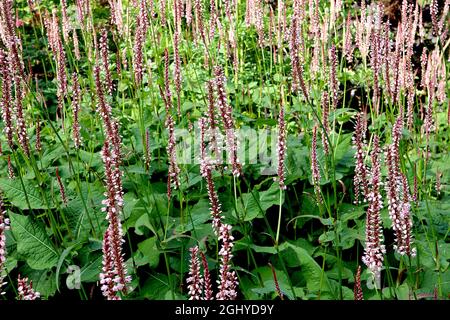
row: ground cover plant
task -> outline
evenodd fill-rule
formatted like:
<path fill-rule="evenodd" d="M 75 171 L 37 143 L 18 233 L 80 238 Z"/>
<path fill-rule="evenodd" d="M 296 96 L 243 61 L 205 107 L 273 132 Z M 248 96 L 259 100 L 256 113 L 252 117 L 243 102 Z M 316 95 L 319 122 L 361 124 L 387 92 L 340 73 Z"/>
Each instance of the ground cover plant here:
<path fill-rule="evenodd" d="M 449 196 L 449 51 L 450 1 L 228 0 L 1 0 L 0 5 L 0 129 L 0 299 L 34 300 L 39 299 L 180 299 L 389 300 L 448 299 L 450 291 Z"/>

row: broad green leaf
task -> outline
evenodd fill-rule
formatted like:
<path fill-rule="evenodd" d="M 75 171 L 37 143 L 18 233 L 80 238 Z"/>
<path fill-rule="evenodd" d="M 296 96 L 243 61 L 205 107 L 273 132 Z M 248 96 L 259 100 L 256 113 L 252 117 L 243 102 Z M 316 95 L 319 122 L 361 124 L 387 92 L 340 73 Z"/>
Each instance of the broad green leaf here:
<path fill-rule="evenodd" d="M 143 298 L 153 299 L 158 300 L 164 299 L 166 297 L 166 293 L 170 293 L 169 279 L 168 279 L 167 275 L 163 274 L 154 274 L 156 275 L 151 275 L 148 279 L 144 284 L 141 290 L 141 294 Z M 170 300 L 172 298 L 169 296 Z M 174 280 L 176 279 L 171 279 Z"/>
<path fill-rule="evenodd" d="M 90 259 L 87 264 L 82 267 L 80 273 L 81 281 L 84 282 L 95 282 L 99 280 L 99 275 L 101 271 L 102 265 L 102 253 L 98 253 L 90 257 Z"/>
<path fill-rule="evenodd" d="M 47 205 L 43 201 L 40 193 L 38 187 L 28 180 L 23 180 L 24 187 L 19 179 L 0 179 L 0 190 L 2 190 L 6 198 L 16 207 L 22 210 L 31 209 L 46 209 Z"/>
<path fill-rule="evenodd" d="M 156 241 L 157 241 L 156 237 L 151 237 L 151 238 L 144 240 L 145 241 L 139 243 L 138 246 L 139 251 L 143 254 L 144 258 L 151 268 L 155 268 L 158 266 L 159 262 L 159 257 L 160 253 L 156 245 Z"/>
<path fill-rule="evenodd" d="M 260 202 L 261 208 L 265 211 L 274 205 L 278 205 L 280 201 L 280 189 L 278 183 L 273 183 L 268 190 L 259 192 L 260 198 Z M 282 194 L 281 204 L 285 203 L 284 202 L 284 191 Z"/>
<path fill-rule="evenodd" d="M 44 228 L 30 216 L 25 216 L 13 213 L 10 213 L 11 229 L 17 242 L 17 250 L 20 255 L 24 257 L 29 266 L 37 270 L 49 269 L 55 266 L 58 261 L 58 254 L 53 245 L 48 237 Z"/>
<path fill-rule="evenodd" d="M 145 229 L 141 227 L 145 227 L 150 230 L 153 231 L 156 235 L 156 232 L 153 227 L 150 221 L 149 216 L 148 214 L 143 214 L 136 222 L 134 227 L 135 229 L 135 233 L 138 235 L 143 235 L 145 230 Z"/>
<path fill-rule="evenodd" d="M 40 293 L 41 298 L 47 298 L 53 296 L 56 292 L 57 287 L 56 286 L 56 281 L 54 273 L 52 270 L 35 270 L 26 268 L 23 273 L 31 280 L 33 285 L 33 289 Z"/>
<path fill-rule="evenodd" d="M 57 290 L 60 291 L 59 288 L 59 279 L 61 268 L 65 260 L 65 259 L 71 251 L 78 243 L 75 243 L 64 250 L 60 256 L 58 261 L 56 271 L 55 278 Z"/>
<path fill-rule="evenodd" d="M 292 250 L 295 256 L 305 278 L 306 284 L 309 291 L 319 291 L 333 293 L 333 292 L 328 279 L 326 275 L 316 261 L 309 255 L 307 251 L 300 247 L 291 244 L 287 247 Z M 288 249 L 284 254 L 290 254 Z"/>
<path fill-rule="evenodd" d="M 82 193 L 84 200 L 84 204 L 80 196 L 77 197 L 69 202 L 63 209 L 68 222 L 69 227 L 74 238 L 80 240 L 88 238 L 92 228 L 94 228 L 96 232 L 102 234 L 103 232 L 101 227 L 104 222 L 105 224 L 105 216 L 101 209 L 101 202 L 104 198 L 102 187 L 97 184 L 82 183 Z M 85 210 L 87 206 L 88 211 Z"/>
<path fill-rule="evenodd" d="M 411 297 L 410 290 L 410 289 L 407 283 L 405 282 L 397 288 L 396 287 L 397 297 L 400 300 L 410 300 L 410 295 Z"/>
<path fill-rule="evenodd" d="M 243 218 L 244 221 L 251 221 L 257 217 L 262 217 L 261 211 L 259 207 L 257 202 L 254 197 L 258 197 L 258 193 L 254 191 L 253 195 L 250 193 L 245 193 L 241 195 L 241 199 L 239 199 L 237 203 L 237 207 L 240 218 L 244 217 Z M 232 211 L 234 215 L 236 214 L 234 210 Z"/>
<path fill-rule="evenodd" d="M 181 224 L 181 218 L 176 218 L 177 222 L 176 231 L 179 233 L 190 231 L 209 220 L 211 218 L 209 201 L 203 198 L 198 201 L 192 208 L 190 212 L 190 217 L 184 220 L 184 224 Z"/>

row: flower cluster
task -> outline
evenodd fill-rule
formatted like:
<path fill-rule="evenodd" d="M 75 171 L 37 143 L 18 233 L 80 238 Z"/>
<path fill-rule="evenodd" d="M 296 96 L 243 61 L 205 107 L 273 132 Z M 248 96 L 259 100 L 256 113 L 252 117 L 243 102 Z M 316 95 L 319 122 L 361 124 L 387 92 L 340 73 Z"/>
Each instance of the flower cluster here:
<path fill-rule="evenodd" d="M 354 48 L 352 43 L 351 22 L 351 16 L 350 11 L 347 16 L 345 27 L 344 41 L 343 52 L 343 56 L 347 58 L 347 62 L 351 62 L 353 58 L 353 52 Z"/>
<path fill-rule="evenodd" d="M 122 35 L 124 31 L 124 28 L 122 14 L 123 8 L 122 4 L 122 0 L 108 0 L 111 10 L 111 23 L 115 25 L 120 35 L 121 34 Z"/>
<path fill-rule="evenodd" d="M 213 293 L 211 279 L 208 265 L 205 254 L 202 252 L 200 252 L 201 256 L 204 273 L 203 277 L 204 281 L 204 300 L 211 300 L 214 298 Z"/>
<path fill-rule="evenodd" d="M 324 91 L 322 97 L 321 103 L 322 109 L 322 122 L 323 126 L 322 135 L 322 143 L 324 151 L 325 154 L 329 154 L 329 143 L 328 139 L 330 131 L 329 126 L 329 97 L 327 91 Z"/>
<path fill-rule="evenodd" d="M 212 175 L 212 169 L 210 165 L 205 165 L 204 169 L 202 174 L 206 180 L 208 193 L 210 204 L 210 211 L 213 219 L 212 223 L 213 229 L 216 235 L 218 235 L 220 231 L 222 224 L 222 217 L 223 219 L 222 213 L 221 206 L 215 187 Z"/>
<path fill-rule="evenodd" d="M 355 155 L 356 162 L 355 167 L 354 183 L 355 201 L 357 203 L 359 203 L 359 194 L 362 189 L 363 192 L 363 197 L 366 202 L 369 191 L 368 188 L 367 173 L 367 169 L 364 160 L 365 154 L 364 150 L 365 146 L 365 137 L 367 124 L 366 123 L 366 115 L 363 113 L 359 113 L 357 117 L 354 135 L 353 135 L 352 139 L 353 145 L 356 150 Z"/>
<path fill-rule="evenodd" d="M 56 168 L 56 175 L 58 184 L 60 191 L 61 198 L 64 204 L 67 205 L 68 201 L 66 196 L 65 189 L 63 183 L 59 174 L 59 170 L 57 166 Z"/>
<path fill-rule="evenodd" d="M 122 251 L 123 237 L 123 233 L 120 216 L 123 206 L 123 198 L 122 173 L 120 169 L 121 159 L 121 140 L 118 122 L 112 119 L 111 108 L 106 102 L 103 88 L 100 78 L 100 69 L 97 64 L 94 68 L 95 81 L 98 101 L 98 111 L 102 119 L 106 133 L 106 137 L 101 154 L 105 170 L 106 198 L 102 202 L 103 206 L 102 211 L 106 213 L 106 218 L 109 224 L 103 239 L 103 263 L 102 272 L 100 276 L 101 289 L 105 297 L 109 300 L 116 300 L 121 298 L 116 294 L 120 291 L 123 295 L 127 293 L 127 284 L 131 281 L 131 277 L 127 275 L 127 269 L 125 265 Z"/>
<path fill-rule="evenodd" d="M 223 137 L 218 127 L 219 123 L 219 119 L 216 110 L 215 102 L 214 97 L 214 84 L 212 81 L 208 81 L 207 84 L 208 101 L 207 118 L 205 123 L 205 127 L 207 123 L 208 128 L 205 132 L 205 136 L 209 141 L 209 145 L 210 157 L 209 161 L 213 161 L 217 164 L 221 164 L 223 155 Z"/>
<path fill-rule="evenodd" d="M 14 169 L 12 165 L 11 158 L 9 154 L 8 157 L 7 161 L 8 171 L 8 175 L 9 179 L 13 179 L 15 178 Z"/>
<path fill-rule="evenodd" d="M 79 42 L 77 33 L 76 29 L 73 29 L 72 31 L 72 35 L 74 50 L 74 55 L 76 60 L 79 61 L 81 58 L 80 50 L 79 46 Z"/>
<path fill-rule="evenodd" d="M 143 51 L 149 22 L 147 13 L 146 2 L 145 0 L 140 0 L 140 9 L 139 14 L 137 17 L 134 43 L 133 50 L 133 67 L 135 80 L 138 85 L 142 82 L 144 70 L 143 63 Z"/>
<path fill-rule="evenodd" d="M 372 166 L 371 171 L 371 175 L 370 190 L 368 196 L 369 207 L 367 211 L 366 220 L 366 234 L 365 253 L 362 260 L 372 273 L 374 276 L 376 285 L 380 280 L 380 275 L 383 262 L 383 255 L 385 252 L 385 247 L 383 243 L 383 237 L 380 212 L 383 207 L 382 197 L 380 193 L 381 179 L 380 151 L 379 142 L 379 137 L 375 136 L 373 140 L 373 149 L 371 153 L 371 162 Z"/>
<path fill-rule="evenodd" d="M 17 135 L 19 143 L 22 149 L 26 156 L 29 156 L 30 154 L 29 140 L 27 132 L 27 126 L 24 113 L 23 104 L 24 93 L 23 92 L 23 84 L 21 80 L 20 82 L 16 82 L 15 112 L 17 129 Z"/>
<path fill-rule="evenodd" d="M 112 94 L 113 89 L 113 85 L 112 81 L 111 74 L 109 67 L 109 60 L 108 53 L 109 55 L 108 44 L 108 40 L 107 33 L 106 29 L 102 29 L 101 34 L 99 46 L 102 63 L 103 70 L 105 73 L 106 87 L 108 91 L 109 94 Z"/>
<path fill-rule="evenodd" d="M 199 249 L 197 245 L 194 247 L 190 248 L 191 255 L 189 271 L 189 277 L 185 280 L 188 284 L 188 288 L 189 292 L 190 300 L 202 300 L 203 285 L 204 281 L 200 272 L 200 262 L 198 256 Z"/>
<path fill-rule="evenodd" d="M 401 255 L 405 255 L 413 257 L 416 255 L 416 248 L 412 246 L 413 240 L 412 236 L 411 231 L 413 224 L 411 216 L 411 207 L 410 202 L 406 201 L 402 203 L 398 221 L 396 221 L 396 230 L 399 234 L 399 238 L 396 238 L 396 245 L 394 245 L 394 249 Z"/>
<path fill-rule="evenodd" d="M 150 169 L 151 156 L 150 141 L 150 133 L 149 129 L 146 129 L 145 136 L 145 150 L 144 159 L 145 167 L 147 171 Z"/>
<path fill-rule="evenodd" d="M 7 284 L 4 282 L 5 274 L 5 267 L 7 251 L 6 248 L 6 235 L 5 231 L 9 229 L 9 219 L 4 215 L 6 215 L 6 211 L 4 210 L 2 197 L 0 195 L 0 295 L 4 294 L 3 290 L 2 292 L 2 287 Z"/>
<path fill-rule="evenodd" d="M 41 133 L 41 123 L 39 119 L 37 119 L 36 122 L 36 129 L 35 136 L 36 134 L 35 148 L 38 153 L 40 153 L 42 150 Z"/>
<path fill-rule="evenodd" d="M 303 61 L 303 40 L 301 34 L 301 22 L 300 17 L 298 13 L 295 13 L 299 10 L 295 10 L 293 15 L 292 20 L 291 26 L 289 30 L 289 51 L 291 60 L 292 78 L 292 92 L 297 92 L 300 87 L 307 101 L 309 98 L 308 91 L 304 80 Z"/>
<path fill-rule="evenodd" d="M 218 14 L 215 2 L 215 0 L 210 0 L 210 11 L 209 30 L 209 41 L 211 41 L 215 35 L 216 26 L 218 28 L 219 21 L 218 20 Z"/>
<path fill-rule="evenodd" d="M 72 83 L 72 88 L 73 94 L 72 103 L 73 117 L 72 134 L 75 148 L 77 149 L 80 147 L 81 143 L 80 129 L 79 118 L 79 114 L 81 106 L 81 92 L 80 85 L 78 79 L 77 73 L 73 72 Z"/>
<path fill-rule="evenodd" d="M 312 135 L 311 156 L 311 170 L 315 193 L 317 201 L 320 203 L 322 202 L 322 199 L 320 187 L 320 179 L 321 179 L 318 159 L 317 156 L 317 126 L 314 126 L 313 129 Z"/>
<path fill-rule="evenodd" d="M 286 144 L 286 126 L 284 116 L 284 109 L 283 105 L 281 105 L 279 114 L 278 119 L 278 137 L 277 144 L 278 166 L 278 178 L 280 189 L 285 190 L 287 185 L 284 184 L 285 180 L 285 161 L 287 145 Z"/>
<path fill-rule="evenodd" d="M 258 35 L 258 43 L 260 47 L 264 47 L 264 22 L 263 17 L 264 13 L 263 6 L 263 1 L 261 0 L 254 0 L 254 5 L 253 9 L 254 11 L 255 25 Z"/>
<path fill-rule="evenodd" d="M 275 289 L 277 293 L 281 300 L 284 300 L 284 297 L 282 292 L 280 288 L 276 273 L 275 269 L 271 263 L 269 263 L 269 266 L 271 269 L 274 281 L 275 287 Z"/>
<path fill-rule="evenodd" d="M 232 227 L 227 224 L 222 224 L 219 231 L 219 241 L 223 242 L 219 253 L 220 258 L 221 256 L 220 274 L 218 282 L 219 286 L 219 291 L 216 296 L 216 300 L 235 300 L 237 296 L 236 288 L 238 284 L 237 277 L 235 271 L 231 271 L 230 268 L 231 268 L 230 263 L 233 256 L 231 252 L 232 250 L 234 237 L 231 235 L 231 231 Z"/>
<path fill-rule="evenodd" d="M 100 275 L 100 282 L 103 295 L 109 300 L 117 300 L 121 298 L 116 294 L 120 291 L 123 295 L 127 293 L 127 284 L 131 281 L 131 277 L 127 275 L 127 269 L 124 260 L 122 250 L 122 245 L 125 241 L 123 238 L 123 232 L 121 222 L 119 216 L 123 206 L 123 193 L 122 195 L 120 176 L 114 160 L 110 150 L 110 143 L 106 139 L 102 151 L 102 158 L 105 167 L 106 185 L 107 190 L 105 194 L 106 199 L 102 201 L 103 206 L 102 211 L 108 213 L 106 217 L 109 223 L 108 227 L 104 235 L 103 242 L 103 251 L 102 272 Z"/>
<path fill-rule="evenodd" d="M 32 284 L 32 280 L 28 282 L 28 277 L 22 278 L 21 278 L 19 274 L 18 279 L 18 300 L 35 300 L 40 298 L 40 293 L 35 291 Z"/>
<path fill-rule="evenodd" d="M 231 265 L 233 242 L 234 239 L 231 233 L 232 226 L 222 222 L 223 217 L 218 195 L 215 189 L 213 178 L 213 169 L 217 163 L 206 156 L 206 147 L 205 143 L 206 127 L 209 122 L 207 118 L 201 118 L 199 122 L 200 126 L 200 152 L 201 156 L 200 171 L 206 182 L 210 204 L 210 211 L 213 219 L 212 224 L 213 230 L 221 245 L 219 252 L 221 258 L 220 271 L 218 283 L 218 292 L 215 299 L 222 300 L 234 300 L 237 295 L 236 289 L 238 284 L 235 271 L 231 271 Z M 195 248 L 190 250 L 192 254 L 190 278 L 187 279 L 190 286 L 190 297 L 197 300 L 201 295 L 198 291 L 204 289 L 205 300 L 209 300 L 213 299 L 213 293 L 208 269 L 206 259 L 202 253 L 202 262 L 204 269 L 204 278 L 200 280 L 198 268 L 198 263 L 196 259 L 197 249 Z M 211 120 L 215 120 L 215 116 Z"/>
<path fill-rule="evenodd" d="M 194 6 L 195 22 L 196 35 L 200 34 L 200 36 L 206 48 L 207 42 L 206 37 L 205 30 L 203 22 L 203 18 L 204 18 L 202 1 L 200 0 L 195 0 Z"/>
<path fill-rule="evenodd" d="M 169 192 L 171 185 L 176 189 L 180 187 L 179 176 L 180 170 L 177 163 L 176 148 L 176 140 L 174 130 L 175 130 L 174 125 L 174 120 L 171 114 L 168 114 L 166 120 L 166 127 L 169 134 L 167 150 L 167 154 L 169 159 L 168 180 L 169 180 L 168 187 Z M 170 200 L 170 191 L 168 194 Z"/>
<path fill-rule="evenodd" d="M 169 55 L 168 50 L 169 49 L 165 48 L 164 53 L 164 89 L 165 89 L 163 97 L 165 102 L 166 112 L 169 112 L 169 110 L 171 106 L 172 96 L 170 88 L 169 67 Z"/>
<path fill-rule="evenodd" d="M 214 81 L 217 93 L 217 102 L 223 125 L 225 132 L 227 153 L 232 165 L 232 172 L 234 176 L 239 176 L 241 172 L 241 165 L 238 158 L 238 147 L 239 147 L 234 125 L 234 122 L 232 114 L 232 108 L 227 102 L 225 87 L 226 80 L 223 71 L 222 67 L 216 66 L 214 69 L 215 78 Z"/>
<path fill-rule="evenodd" d="M 164 0 L 159 2 L 160 6 L 159 9 L 161 20 L 161 24 L 164 28 L 167 24 L 166 11 L 166 1 Z"/>
<path fill-rule="evenodd" d="M 13 132 L 14 134 L 13 125 L 13 121 L 12 114 L 13 116 L 12 106 L 12 102 L 11 93 L 12 87 L 10 65 L 9 57 L 5 51 L 0 50 L 0 68 L 2 80 L 2 96 L 0 102 L 1 105 L 2 119 L 4 123 L 4 128 L 3 130 L 6 135 L 8 144 L 11 149 L 13 148 Z"/>
<path fill-rule="evenodd" d="M 77 17 L 81 24 L 84 24 L 86 18 L 88 14 L 89 10 L 88 11 L 89 1 L 87 0 L 75 0 L 76 4 L 76 7 Z"/>
<path fill-rule="evenodd" d="M 70 41 L 69 35 L 71 28 L 69 21 L 69 19 L 67 13 L 67 4 L 66 0 L 61 0 L 61 9 L 62 21 L 62 25 L 63 37 L 66 44 Z"/>
<path fill-rule="evenodd" d="M 354 300 L 364 300 L 363 294 L 361 286 L 361 266 L 358 266 L 357 273 L 355 277 L 354 292 Z"/>
<path fill-rule="evenodd" d="M 337 63 L 336 48 L 333 44 L 329 51 L 330 70 L 329 83 L 329 89 L 330 87 L 332 106 L 332 107 L 334 111 L 337 107 L 338 99 L 338 94 L 339 87 L 338 89 L 337 70 L 338 72 L 337 67 L 338 67 Z"/>
<path fill-rule="evenodd" d="M 51 17 L 46 16 L 44 22 L 46 27 L 47 33 L 48 42 L 54 57 L 56 61 L 57 66 L 57 70 L 56 74 L 58 87 L 57 86 L 58 107 L 59 111 L 62 111 L 64 97 L 66 96 L 68 91 L 67 88 L 66 59 L 64 48 L 60 35 L 60 31 L 59 26 L 57 15 L 55 10 L 54 10 Z"/>
<path fill-rule="evenodd" d="M 401 137 L 401 132 L 403 124 L 401 115 L 399 116 L 394 124 L 392 132 L 392 143 L 388 146 L 386 154 L 386 161 L 388 169 L 388 180 L 386 186 L 386 190 L 388 201 L 388 205 L 389 215 L 392 222 L 392 227 L 395 233 L 395 242 L 394 249 L 402 255 L 414 255 L 414 250 L 411 249 L 411 242 L 412 244 L 411 233 L 412 221 L 410 217 L 410 202 L 411 198 L 408 184 L 406 176 L 400 171 L 399 145 Z"/>
<path fill-rule="evenodd" d="M 175 20 L 173 40 L 174 54 L 174 79 L 177 96 L 177 111 L 179 116 L 181 116 L 181 111 L 180 109 L 181 99 L 180 100 L 182 80 L 181 73 L 181 59 L 179 49 L 180 42 L 181 24 L 181 0 L 175 0 L 174 3 Z"/>
<path fill-rule="evenodd" d="M 16 35 L 12 14 L 13 8 L 13 1 L 9 0 L 5 0 L 0 3 L 0 35 L 6 50 L 0 50 L 0 70 L 2 74 L 2 98 L 0 102 L 2 110 L 2 117 L 5 123 L 5 131 L 10 149 L 13 145 L 13 134 L 14 132 L 13 117 L 17 120 L 15 126 L 19 143 L 26 157 L 30 155 L 29 139 L 27 133 L 27 126 L 23 109 L 24 89 L 24 80 L 23 63 L 21 59 L 19 50 L 21 46 L 20 39 Z M 14 83 L 15 87 L 15 107 L 13 112 L 12 84 Z"/>
<path fill-rule="evenodd" d="M 5 0 L 0 2 L 0 36 L 8 52 L 10 58 L 11 68 L 11 75 L 14 77 L 16 85 L 20 82 L 25 79 L 24 72 L 23 62 L 20 57 L 20 53 L 21 43 L 20 38 L 16 34 L 15 28 L 16 24 L 14 22 L 15 20 L 13 16 L 14 9 L 13 8 L 13 0 Z"/>
<path fill-rule="evenodd" d="M 220 279 L 217 281 L 219 285 L 219 291 L 214 297 L 208 263 L 205 254 L 196 246 L 189 249 L 190 253 L 190 259 L 189 276 L 186 280 L 188 290 L 189 300 L 212 300 L 215 298 L 219 300 L 234 300 L 236 297 L 236 289 L 238 284 L 235 272 L 230 270 L 230 261 L 232 257 L 231 250 L 233 246 L 233 238 L 230 234 L 231 226 L 227 225 L 223 225 L 221 228 L 222 232 L 219 237 L 219 241 L 222 240 L 222 245 L 219 254 L 221 256 Z M 200 266 L 199 254 L 201 258 L 201 264 Z M 203 269 L 203 274 L 202 276 L 201 269 Z"/>

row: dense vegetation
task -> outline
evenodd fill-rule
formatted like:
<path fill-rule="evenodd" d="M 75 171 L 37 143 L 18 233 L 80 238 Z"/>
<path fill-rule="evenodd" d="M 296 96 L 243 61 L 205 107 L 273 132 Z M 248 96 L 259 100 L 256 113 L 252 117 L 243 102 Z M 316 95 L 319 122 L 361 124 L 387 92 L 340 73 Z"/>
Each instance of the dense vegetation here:
<path fill-rule="evenodd" d="M 447 299 L 450 292 L 449 191 L 449 17 L 450 1 L 398 1 L 240 0 L 100 0 L 1 0 L 0 8 L 1 155 L 0 160 L 0 291 L 3 299 L 191 299 Z"/>

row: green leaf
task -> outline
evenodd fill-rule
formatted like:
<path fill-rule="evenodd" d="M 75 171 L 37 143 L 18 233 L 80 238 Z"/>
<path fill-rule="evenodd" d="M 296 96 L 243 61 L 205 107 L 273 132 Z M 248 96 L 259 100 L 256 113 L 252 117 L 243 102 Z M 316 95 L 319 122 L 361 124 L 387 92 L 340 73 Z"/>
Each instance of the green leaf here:
<path fill-rule="evenodd" d="M 38 187 L 34 185 L 31 181 L 27 180 L 23 180 L 24 187 L 19 179 L 0 179 L 0 188 L 3 192 L 7 199 L 16 207 L 22 210 L 33 209 L 46 209 L 47 205 L 42 201 L 41 196 L 38 190 Z M 27 197 L 29 202 L 29 207 L 27 201 Z"/>
<path fill-rule="evenodd" d="M 58 253 L 54 248 L 44 229 L 41 224 L 35 221 L 29 216 L 25 216 L 13 213 L 10 213 L 11 227 L 13 234 L 17 241 L 17 250 L 19 254 L 23 256 L 30 267 L 37 270 L 49 269 L 55 266 L 58 261 Z"/>
<path fill-rule="evenodd" d="M 52 270 L 34 270 L 26 268 L 26 272 L 24 272 L 31 281 L 33 285 L 33 289 L 40 293 L 41 297 L 46 298 L 53 296 L 56 292 L 56 281 L 54 273 Z"/>
<path fill-rule="evenodd" d="M 104 214 L 100 209 L 102 205 L 101 202 L 104 198 L 102 187 L 96 184 L 92 184 L 82 183 L 82 194 L 85 202 L 84 206 L 83 201 L 79 196 L 69 202 L 66 207 L 63 208 L 65 215 L 68 221 L 68 224 L 74 238 L 80 240 L 87 239 L 92 228 L 94 227 L 97 232 L 101 232 L 98 226 L 105 222 Z M 85 210 L 87 206 L 88 212 Z"/>
<path fill-rule="evenodd" d="M 145 230 L 141 227 L 145 227 L 150 230 L 155 234 L 157 234 L 156 229 L 155 231 L 150 221 L 149 216 L 148 214 L 143 214 L 136 222 L 134 228 L 135 226 L 135 233 L 138 235 L 143 235 Z"/>
<path fill-rule="evenodd" d="M 259 192 L 260 198 L 260 202 L 261 208 L 265 211 L 274 205 L 278 205 L 280 201 L 280 191 L 279 184 L 277 183 L 273 183 L 268 190 Z M 284 192 L 283 195 L 281 203 L 283 204 L 284 202 Z"/>
<path fill-rule="evenodd" d="M 141 296 L 144 298 L 159 300 L 164 299 L 167 293 L 170 293 L 169 278 L 164 274 L 157 274 L 151 276 L 144 284 L 141 290 Z"/>
<path fill-rule="evenodd" d="M 144 257 L 146 262 L 148 263 L 151 268 L 155 268 L 158 266 L 159 262 L 159 257 L 160 253 L 156 245 L 156 241 L 157 241 L 156 237 L 152 237 L 148 239 L 147 239 L 142 242 L 141 241 L 138 245 L 139 252 L 141 252 L 142 253 Z"/>
<path fill-rule="evenodd" d="M 410 290 L 408 284 L 405 282 L 397 288 L 396 287 L 397 297 L 400 300 L 410 300 Z"/>
<path fill-rule="evenodd" d="M 95 255 L 93 256 L 95 257 L 90 256 L 89 262 L 82 268 L 81 269 L 80 274 L 80 278 L 82 282 L 95 282 L 99 280 L 99 273 L 101 272 L 102 262 L 102 255 L 103 254 L 99 253 Z"/>
<path fill-rule="evenodd" d="M 316 292 L 317 291 L 333 293 L 331 286 L 327 277 L 315 260 L 309 255 L 307 251 L 299 247 L 292 244 L 287 245 L 295 254 L 295 256 L 305 278 L 306 284 L 308 290 Z M 289 249 L 286 253 L 289 254 Z"/>
<path fill-rule="evenodd" d="M 56 287 L 59 292 L 59 281 L 60 271 L 65 259 L 71 251 L 78 243 L 75 243 L 64 250 L 60 256 L 57 264 L 56 275 L 55 274 Z"/>
<path fill-rule="evenodd" d="M 260 208 L 259 207 L 257 202 L 254 197 L 258 197 L 258 193 L 254 191 L 253 195 L 250 193 L 245 193 L 241 195 L 241 199 L 237 201 L 237 207 L 239 215 L 242 219 L 242 215 L 244 217 L 244 221 L 251 221 L 256 218 L 258 217 L 262 217 Z M 232 211 L 234 216 L 236 214 L 234 210 Z"/>
<path fill-rule="evenodd" d="M 183 224 L 181 224 L 181 219 L 177 218 L 177 222 L 176 231 L 180 233 L 193 230 L 193 229 L 209 220 L 211 218 L 209 201 L 206 199 L 200 199 L 192 208 L 190 213 L 192 220 L 190 219 Z"/>

